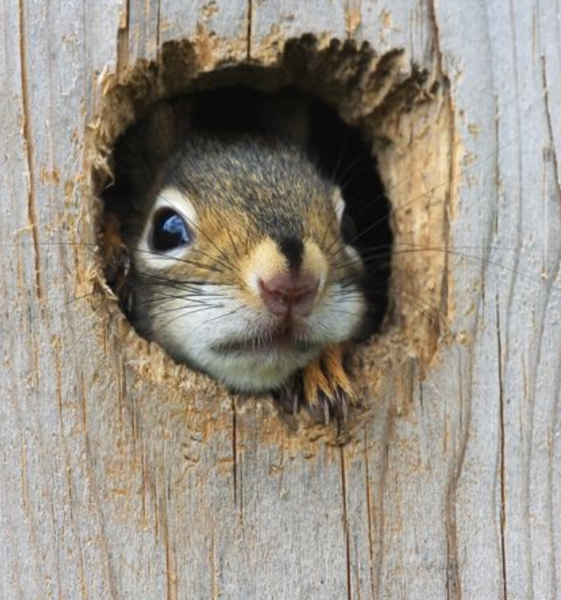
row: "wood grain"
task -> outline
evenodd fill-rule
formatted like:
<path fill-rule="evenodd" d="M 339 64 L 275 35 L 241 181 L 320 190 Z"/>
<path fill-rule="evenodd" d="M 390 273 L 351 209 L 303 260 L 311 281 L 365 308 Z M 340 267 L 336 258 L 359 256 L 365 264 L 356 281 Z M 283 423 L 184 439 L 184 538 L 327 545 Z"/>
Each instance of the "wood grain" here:
<path fill-rule="evenodd" d="M 561 256 L 561 46 L 557 1 L 507 4 L 498 0 L 464 3 L 363 0 L 296 2 L 140 0 L 48 3 L 8 0 L 0 6 L 0 125 L 2 133 L 0 164 L 0 463 L 0 597 L 7 600 L 164 598 L 283 599 L 561 599 L 561 429 L 560 412 L 561 286 L 558 263 Z M 90 278 L 95 266 L 94 208 L 87 187 L 86 138 L 102 98 L 103 73 L 125 77 L 137 60 L 158 58 L 163 42 L 188 37 L 202 57 L 201 70 L 248 59 L 264 65 L 273 64 L 287 39 L 306 34 L 369 42 L 379 54 L 398 48 L 436 79 L 448 79 L 455 134 L 462 147 L 454 200 L 447 205 L 449 224 L 445 299 L 450 342 L 442 342 L 430 366 L 413 356 L 383 366 L 387 376 L 366 383 L 370 412 L 352 424 L 346 445 L 337 444 L 337 430 L 284 423 L 270 403 L 236 400 L 207 379 L 172 364 L 160 350 L 139 340 Z M 365 348 L 362 359 L 378 355 Z"/>

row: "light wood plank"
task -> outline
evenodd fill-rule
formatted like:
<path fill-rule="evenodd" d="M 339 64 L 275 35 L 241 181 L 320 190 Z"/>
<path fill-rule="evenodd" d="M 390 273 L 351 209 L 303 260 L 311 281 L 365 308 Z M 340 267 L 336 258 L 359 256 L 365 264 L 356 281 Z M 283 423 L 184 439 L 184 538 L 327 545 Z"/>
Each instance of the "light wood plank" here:
<path fill-rule="evenodd" d="M 0 598 L 152 598 L 327 598 L 448 598 L 495 599 L 558 598 L 561 587 L 561 427 L 559 408 L 561 328 L 560 236 L 561 68 L 557 2 L 518 3 L 512 10 L 500 0 L 467 4 L 365 1 L 329 2 L 184 2 L 169 0 L 46 3 L 10 0 L 0 7 L 0 121 L 3 149 L 0 160 L 0 363 Z M 201 56 L 200 70 L 249 59 L 263 65 L 275 64 L 286 39 L 313 32 L 324 46 L 330 38 L 368 41 L 379 54 L 398 47 L 436 79 L 447 76 L 454 113 L 452 150 L 461 154 L 459 171 L 451 183 L 426 175 L 425 187 L 456 186 L 456 196 L 446 202 L 450 226 L 446 273 L 446 325 L 455 341 L 441 344 L 423 379 L 421 357 L 395 360 L 400 349 L 391 349 L 382 365 L 374 343 L 361 354 L 372 375 L 364 378 L 371 411 L 350 424 L 349 442 L 339 447 L 334 428 L 290 429 L 269 403 L 234 400 L 216 385 L 171 363 L 158 348 L 148 347 L 119 317 L 107 318 L 107 302 L 98 288 L 93 300 L 77 298 L 93 289 L 87 278 L 93 266 L 94 220 L 84 173 L 86 133 L 100 105 L 107 72 L 124 80 L 137 60 L 161 57 L 161 43 L 187 36 Z"/>

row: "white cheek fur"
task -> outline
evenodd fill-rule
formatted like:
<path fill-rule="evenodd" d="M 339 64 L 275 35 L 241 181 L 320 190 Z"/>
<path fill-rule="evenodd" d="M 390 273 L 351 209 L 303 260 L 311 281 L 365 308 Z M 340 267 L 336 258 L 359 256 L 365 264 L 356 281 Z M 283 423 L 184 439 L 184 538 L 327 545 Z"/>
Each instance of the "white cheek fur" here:
<path fill-rule="evenodd" d="M 268 313 L 249 308 L 235 294 L 235 290 L 227 286 L 207 285 L 199 286 L 195 297 L 173 298 L 159 304 L 152 315 L 146 321 L 149 336 L 165 348 L 176 358 L 208 373 L 229 386 L 238 390 L 258 393 L 281 387 L 298 370 L 302 368 L 326 346 L 342 342 L 351 338 L 359 326 L 365 311 L 365 302 L 359 290 L 349 288 L 348 293 L 343 293 L 340 284 L 334 284 L 313 312 L 304 323 L 309 332 L 307 340 L 318 345 L 318 349 L 302 352 L 289 351 L 266 355 L 260 354 L 218 354 L 212 347 L 227 341 L 240 341 L 258 337 L 271 326 L 271 317 Z"/>
<path fill-rule="evenodd" d="M 269 356 L 217 354 L 211 347 L 226 341 L 249 339 L 256 337 L 268 324 L 267 316 L 249 308 L 231 295 L 232 290 L 214 285 L 201 285 L 195 301 L 187 299 L 175 299 L 166 302 L 166 307 L 158 306 L 158 314 L 149 319 L 150 337 L 167 349 L 174 357 L 208 373 L 217 379 L 240 391 L 261 392 L 279 387 L 298 369 L 302 367 L 310 360 L 310 356 L 297 357 L 290 355 Z M 210 299 L 202 306 L 206 294 Z"/>

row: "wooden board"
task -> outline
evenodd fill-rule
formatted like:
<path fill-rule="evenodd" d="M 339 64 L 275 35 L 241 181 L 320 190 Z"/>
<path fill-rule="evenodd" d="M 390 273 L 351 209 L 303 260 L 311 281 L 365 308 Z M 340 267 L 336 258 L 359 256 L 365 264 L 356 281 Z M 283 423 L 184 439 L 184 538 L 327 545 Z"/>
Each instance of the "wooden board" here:
<path fill-rule="evenodd" d="M 499 0 L 469 4 L 379 0 L 292 2 L 140 0 L 54 3 L 8 0 L 0 6 L 0 125 L 3 137 L 0 164 L 0 463 L 0 599 L 197 598 L 329 599 L 400 598 L 540 599 L 561 597 L 561 446 L 560 395 L 561 304 L 560 259 L 561 46 L 557 4 L 535 0 L 508 6 Z M 294 428 L 281 421 L 269 402 L 236 401 L 204 377 L 192 375 L 137 338 L 119 316 L 109 317 L 101 289 L 90 281 L 95 269 L 95 208 L 88 190 L 86 143 L 109 72 L 125 76 L 136 60 L 157 58 L 162 43 L 185 37 L 195 43 L 204 70 L 249 58 L 266 65 L 273 63 L 285 40 L 309 33 L 325 39 L 368 41 L 379 54 L 401 47 L 408 59 L 448 79 L 454 127 L 462 147 L 455 202 L 450 204 L 446 301 L 452 343 L 442 343 L 423 379 L 416 356 L 387 371 L 391 376 L 371 387 L 369 415 L 354 425 L 348 443 L 339 446 L 334 428 Z"/>

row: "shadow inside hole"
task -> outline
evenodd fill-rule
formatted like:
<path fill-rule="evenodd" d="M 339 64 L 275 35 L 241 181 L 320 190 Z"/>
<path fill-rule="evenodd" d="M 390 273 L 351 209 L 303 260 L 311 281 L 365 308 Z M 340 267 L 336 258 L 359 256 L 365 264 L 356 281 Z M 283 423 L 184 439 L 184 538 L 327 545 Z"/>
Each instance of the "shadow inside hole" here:
<path fill-rule="evenodd" d="M 379 329 L 388 308 L 393 236 L 390 224 L 391 206 L 385 194 L 385 190 L 378 172 L 377 162 L 371 150 L 363 140 L 360 130 L 348 126 L 334 111 L 318 101 L 312 113 L 312 133 L 311 142 L 321 167 L 327 175 L 333 177 L 340 186 L 348 214 L 354 224 L 354 231 L 345 236 L 347 242 L 354 246 L 360 254 L 365 265 L 364 286 L 369 308 L 369 322 L 364 332 L 365 338 Z"/>
<path fill-rule="evenodd" d="M 377 161 L 359 129 L 347 125 L 336 112 L 320 100 L 287 88 L 275 93 L 260 92 L 240 86 L 198 93 L 198 107 L 193 116 L 193 126 L 216 133 L 228 133 L 281 134 L 300 142 L 306 147 L 326 177 L 333 179 L 339 184 L 352 226 L 343 230 L 345 240 L 357 249 L 365 264 L 364 288 L 369 308 L 368 319 L 361 336 L 363 341 L 379 329 L 388 308 L 393 235 L 390 224 L 391 207 L 378 171 Z M 272 120 L 278 117 L 282 112 L 280 121 L 289 131 L 276 131 Z M 306 106 L 304 121 L 302 105 Z"/>

